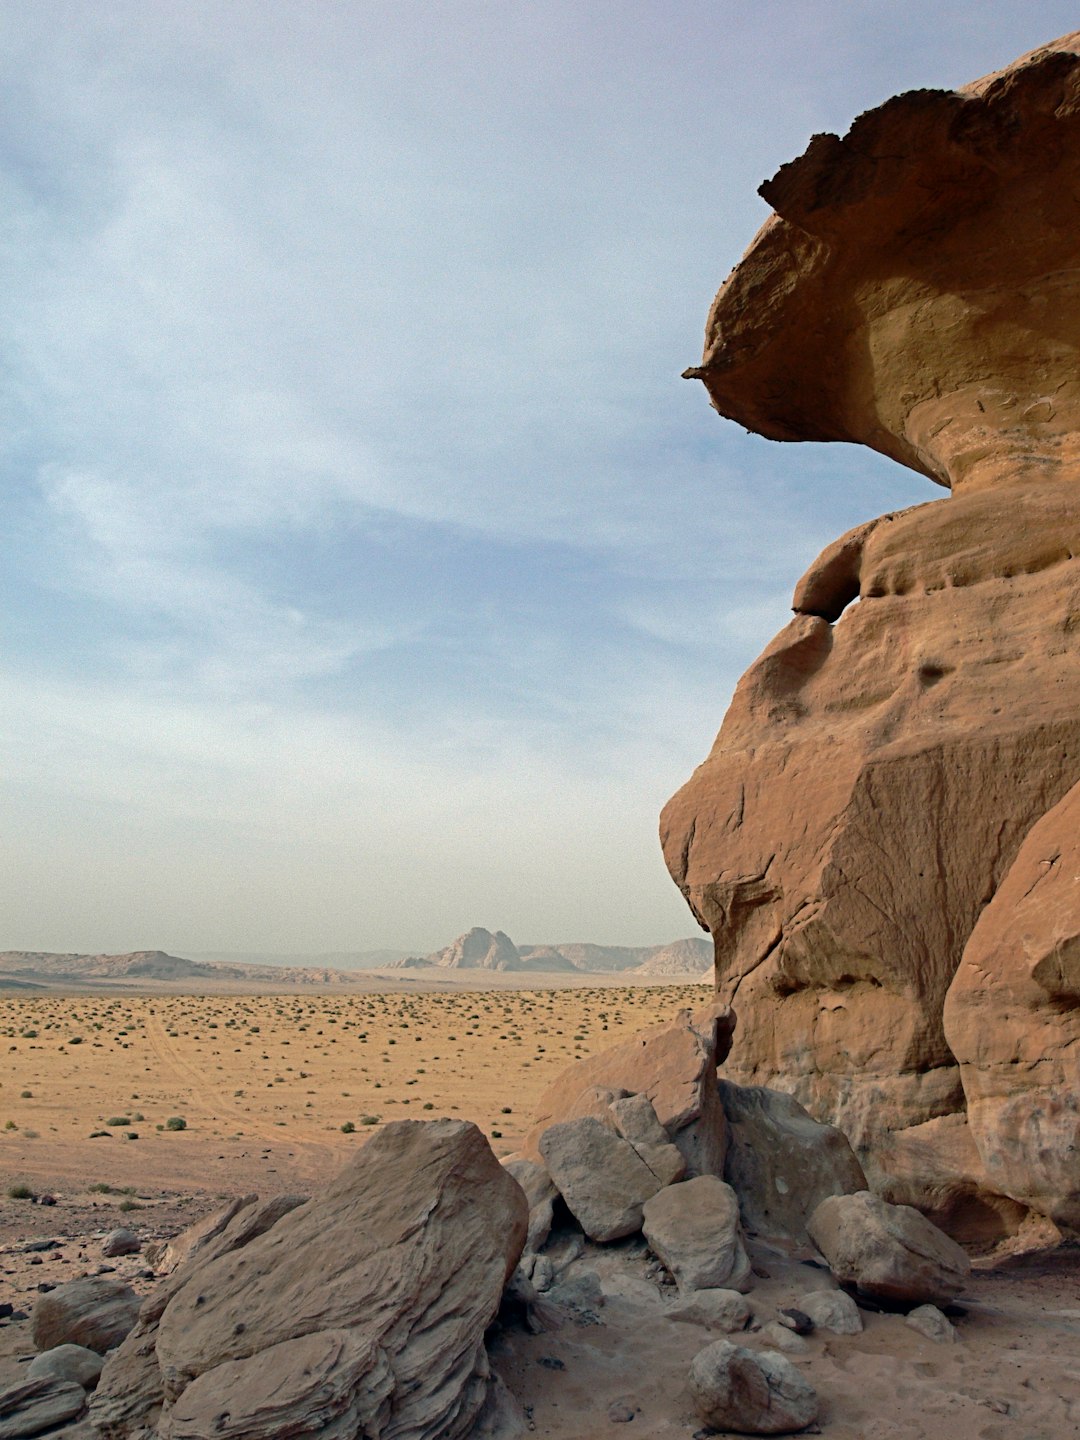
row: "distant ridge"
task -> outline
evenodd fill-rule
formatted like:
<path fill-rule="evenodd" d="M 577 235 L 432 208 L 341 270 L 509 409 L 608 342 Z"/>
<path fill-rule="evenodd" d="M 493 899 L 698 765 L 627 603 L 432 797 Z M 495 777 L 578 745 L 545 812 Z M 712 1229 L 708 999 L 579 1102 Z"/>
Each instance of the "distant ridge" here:
<path fill-rule="evenodd" d="M 586 942 L 518 946 L 502 931 L 491 932 L 483 927 L 475 927 L 459 936 L 449 945 L 424 957 L 409 956 L 395 962 L 395 968 L 418 968 L 427 966 L 440 968 L 546 972 L 575 971 L 586 973 L 626 973 L 644 977 L 671 976 L 701 979 L 713 958 L 711 941 L 701 937 L 693 937 L 664 944 L 644 947 L 607 946 Z"/>

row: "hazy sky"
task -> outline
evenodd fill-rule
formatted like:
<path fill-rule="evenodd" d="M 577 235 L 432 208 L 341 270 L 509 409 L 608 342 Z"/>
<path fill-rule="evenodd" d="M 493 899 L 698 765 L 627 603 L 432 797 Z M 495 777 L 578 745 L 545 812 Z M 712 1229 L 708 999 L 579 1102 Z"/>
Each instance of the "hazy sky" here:
<path fill-rule="evenodd" d="M 0 133 L 5 642 L 0 660 L 4 853 L 0 948 L 241 950 L 430 949 L 477 923 L 518 939 L 655 943 L 695 929 L 659 858 L 658 809 L 707 752 L 737 677 L 785 618 L 793 583 L 822 545 L 862 518 L 939 493 L 918 477 L 849 447 L 771 446 L 718 419 L 680 370 L 698 360 L 708 302 L 768 212 L 755 187 L 820 130 L 844 130 L 858 112 L 905 88 L 961 84 L 1076 25 L 1075 4 L 1047 0 L 544 0 L 214 0 L 6 0 L 0 7 Z"/>

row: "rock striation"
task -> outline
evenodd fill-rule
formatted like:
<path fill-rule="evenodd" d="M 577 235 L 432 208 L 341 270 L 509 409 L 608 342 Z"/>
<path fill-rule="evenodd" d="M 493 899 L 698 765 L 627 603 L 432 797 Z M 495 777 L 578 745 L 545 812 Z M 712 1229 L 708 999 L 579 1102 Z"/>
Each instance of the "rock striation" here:
<path fill-rule="evenodd" d="M 1011 1226 L 1028 1210 L 1077 1227 L 1077 1167 L 1053 1158 L 1076 1141 L 1078 1112 L 1076 940 L 1080 903 L 1068 866 L 1070 795 L 1080 775 L 1080 249 L 1070 201 L 1080 181 L 1080 31 L 961 91 L 911 91 L 860 117 L 844 139 L 825 134 L 760 189 L 775 211 L 714 301 L 699 378 L 719 413 L 773 439 L 862 442 L 950 489 L 950 497 L 862 524 L 826 549 L 795 588 L 792 620 L 741 680 L 711 754 L 663 811 L 660 833 L 668 866 L 699 922 L 712 933 L 718 996 L 739 1009 L 740 1027 L 727 1078 L 792 1091 L 815 1118 L 839 1125 L 853 1142 L 873 1184 L 947 1216 L 957 1233 L 989 1211 Z M 934 1185 L 894 1167 L 921 1151 Z M 1023 889 L 1038 869 L 1053 919 Z M 970 1144 L 944 1120 L 970 1125 Z"/>

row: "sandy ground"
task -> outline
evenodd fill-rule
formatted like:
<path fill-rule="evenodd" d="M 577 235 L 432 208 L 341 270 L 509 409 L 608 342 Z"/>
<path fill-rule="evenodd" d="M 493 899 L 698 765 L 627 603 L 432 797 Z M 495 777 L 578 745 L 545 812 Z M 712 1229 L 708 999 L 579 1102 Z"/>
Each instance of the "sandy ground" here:
<path fill-rule="evenodd" d="M 0 1083 L 0 1297 L 16 1314 L 0 1321 L 0 1386 L 16 1378 L 32 1352 L 27 1318 L 38 1294 L 65 1280 L 110 1269 L 144 1293 L 154 1284 L 141 1256 L 105 1260 L 101 1239 L 120 1223 L 147 1239 L 168 1237 L 236 1192 L 315 1189 L 384 1121 L 452 1114 L 478 1121 L 500 1155 L 515 1150 L 539 1093 L 565 1066 L 702 997 L 700 987 L 465 990 L 456 984 L 443 993 L 402 988 L 393 993 L 182 996 L 111 994 L 0 996 L 0 1044 L 7 1048 Z M 806 1370 L 823 1399 L 820 1432 L 836 1440 L 1061 1440 L 1080 1435 L 1080 1249 L 977 1267 L 957 1318 L 957 1342 L 937 1345 L 913 1332 L 898 1315 L 866 1313 L 864 1334 L 847 1338 L 816 1332 L 792 1359 Z M 493 1338 L 495 1364 L 531 1415 L 535 1434 L 555 1439 L 687 1437 L 700 1433 L 685 1386 L 689 1362 L 714 1334 L 667 1318 L 672 1292 L 649 1275 L 642 1240 L 589 1249 L 584 1262 L 601 1276 L 605 1301 L 584 1324 L 572 1318 L 555 1332 L 534 1336 L 512 1325 Z M 829 1279 L 806 1260 L 752 1242 L 757 1274 L 751 1300 L 758 1326 Z M 22 1188 L 57 1201 L 47 1206 L 18 1195 Z M 612 1405 L 634 1414 L 629 1423 L 608 1418 Z M 755 1330 L 742 1337 L 752 1347 L 770 1343 Z M 173 1115 L 186 1120 L 184 1131 L 166 1128 Z"/>

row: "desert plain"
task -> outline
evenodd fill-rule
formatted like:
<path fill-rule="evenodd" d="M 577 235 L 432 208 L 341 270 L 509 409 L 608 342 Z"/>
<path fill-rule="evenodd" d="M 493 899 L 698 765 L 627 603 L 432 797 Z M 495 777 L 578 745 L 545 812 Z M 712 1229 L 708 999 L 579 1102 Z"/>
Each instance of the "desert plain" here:
<path fill-rule="evenodd" d="M 0 1384 L 16 1380 L 33 1352 L 27 1320 L 38 1295 L 82 1274 L 110 1273 L 148 1294 L 155 1281 L 143 1254 L 105 1258 L 102 1239 L 118 1225 L 132 1229 L 143 1242 L 165 1240 L 237 1193 L 314 1192 L 385 1123 L 394 1119 L 469 1118 L 482 1127 L 500 1157 L 517 1149 L 541 1091 L 567 1066 L 705 997 L 701 984 L 633 986 L 552 978 L 551 987 L 524 986 L 521 977 L 486 977 L 455 982 L 368 978 L 361 993 L 292 988 L 276 993 L 183 994 L 174 987 L 7 994 L 0 1002 L 0 1292 L 16 1316 L 0 1320 Z M 936 1343 L 910 1329 L 901 1315 L 865 1311 L 859 1336 L 814 1332 L 792 1356 L 823 1397 L 819 1432 L 839 1440 L 1057 1440 L 1080 1432 L 1080 1253 L 1058 1249 L 1055 1253 L 981 1257 L 955 1316 L 956 1340 Z M 494 1362 L 526 1410 L 534 1433 L 556 1440 L 627 1436 L 650 1440 L 709 1435 L 694 1417 L 685 1382 L 690 1361 L 715 1333 L 665 1318 L 669 1296 L 640 1237 L 589 1250 L 605 1296 L 595 1320 L 536 1335 L 507 1326 L 490 1339 Z M 809 1254 L 749 1238 L 754 1269 L 752 1346 L 774 1345 L 763 1327 L 826 1279 Z"/>

